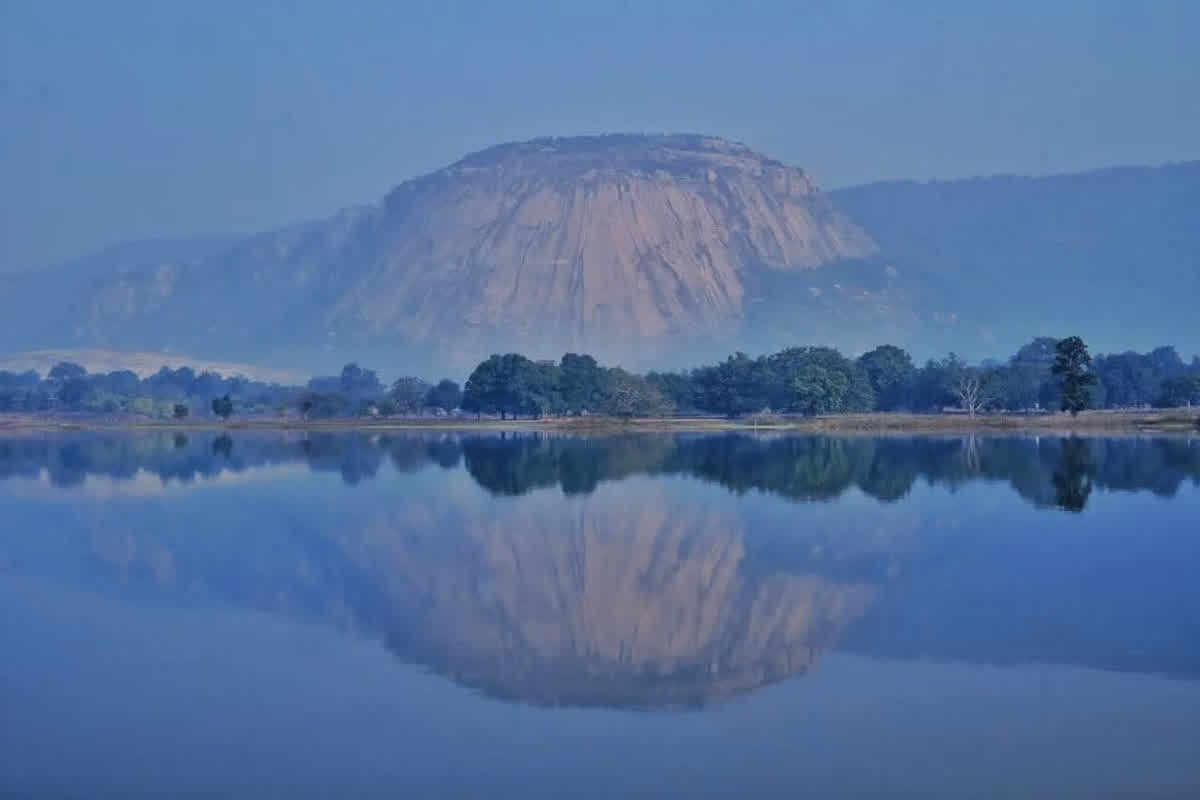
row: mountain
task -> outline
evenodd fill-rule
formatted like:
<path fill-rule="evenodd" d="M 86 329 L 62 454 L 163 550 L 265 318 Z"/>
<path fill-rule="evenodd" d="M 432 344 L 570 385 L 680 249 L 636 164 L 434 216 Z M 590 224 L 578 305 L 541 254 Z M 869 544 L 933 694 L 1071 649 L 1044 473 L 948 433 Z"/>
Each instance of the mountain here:
<path fill-rule="evenodd" d="M 327 220 L 249 237 L 201 257 L 168 259 L 56 282 L 48 303 L 14 312 L 27 320 L 1 340 L 6 348 L 82 346 L 187 352 L 199 356 L 274 361 L 288 367 L 328 354 L 328 361 L 371 353 L 394 361 L 465 370 L 492 351 L 514 349 L 545 357 L 582 349 L 611 360 L 638 365 L 731 349 L 741 341 L 747 316 L 779 280 L 837 263 L 872 258 L 877 251 L 870 238 L 836 210 L 803 172 L 721 139 L 677 135 L 545 139 L 485 149 L 439 171 L 401 184 L 377 204 L 346 210 Z"/>
<path fill-rule="evenodd" d="M 1193 309 L 1200 285 L 1200 162 L 1036 178 L 1001 177 L 930 183 L 892 182 L 821 192 L 804 172 L 722 139 L 691 135 L 614 135 L 547 139 L 496 146 L 399 185 L 378 203 L 343 210 L 330 218 L 247 237 L 157 241 L 119 248 L 55 269 L 6 280 L 0 300 L 0 352 L 81 349 L 172 353 L 200 359 L 258 363 L 312 374 L 357 359 L 393 372 L 464 375 L 489 353 L 513 350 L 546 359 L 574 349 L 631 367 L 684 366 L 715 360 L 737 349 L 755 353 L 803 343 L 833 344 L 853 354 L 884 341 L 904 345 L 920 358 L 953 350 L 972 358 L 1003 357 L 1036 335 L 1082 334 L 1098 352 L 1176 344 L 1186 355 L 1200 350 Z"/>
<path fill-rule="evenodd" d="M 896 272 L 916 286 L 917 309 L 927 327 L 921 338 L 938 350 L 954 349 L 979 357 L 1008 355 L 1036 335 L 1082 334 L 1096 352 L 1147 351 L 1161 344 L 1174 344 L 1183 353 L 1200 353 L 1200 328 L 1195 322 L 1200 291 L 1200 161 L 1154 167 L 1123 167 L 1039 178 L 997 177 L 938 182 L 888 182 L 832 191 L 833 203 L 869 233 Z"/>

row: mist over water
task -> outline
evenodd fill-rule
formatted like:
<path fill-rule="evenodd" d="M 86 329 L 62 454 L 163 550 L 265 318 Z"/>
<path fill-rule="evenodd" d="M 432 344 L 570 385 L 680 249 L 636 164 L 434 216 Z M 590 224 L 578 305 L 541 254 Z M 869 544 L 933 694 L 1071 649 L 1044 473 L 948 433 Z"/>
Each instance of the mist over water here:
<path fill-rule="evenodd" d="M 715 435 L 540 436 L 188 434 L 23 436 L 0 439 L 0 584 L 1 700 L 10 721 L 0 754 L 0 787 L 21 794 L 257 794 L 391 796 L 397 791 L 475 796 L 792 795 L 859 796 L 907 786 L 912 796 L 1059 796 L 1066 791 L 1138 797 L 1200 788 L 1189 745 L 1200 733 L 1200 592 L 1193 574 L 1200 555 L 1200 442 L 1193 438 L 952 437 L 912 438 Z"/>

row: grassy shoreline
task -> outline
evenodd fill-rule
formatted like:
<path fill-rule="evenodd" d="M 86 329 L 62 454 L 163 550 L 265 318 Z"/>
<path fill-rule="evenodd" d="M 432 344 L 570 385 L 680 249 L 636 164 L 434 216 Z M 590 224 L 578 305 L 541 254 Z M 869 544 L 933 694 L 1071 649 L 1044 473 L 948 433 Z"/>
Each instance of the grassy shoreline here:
<path fill-rule="evenodd" d="M 36 415 L 0 415 L 0 433 L 109 430 L 114 431 L 177 431 L 200 430 L 241 431 L 340 431 L 551 432 L 593 434 L 628 432 L 710 432 L 913 433 L 967 434 L 996 432 L 1019 433 L 1072 433 L 1085 434 L 1179 432 L 1200 433 L 1200 409 L 1171 409 L 1147 411 L 1087 411 L 1075 417 L 1065 414 L 1032 416 L 995 414 L 987 415 L 875 413 L 830 415 L 814 417 L 766 416 L 733 419 L 711 418 L 668 418 L 622 419 L 603 417 L 500 420 L 495 419 L 441 418 L 349 419 L 303 421 L 294 419 L 262 418 L 234 419 L 224 423 L 211 420 L 170 420 L 41 417 Z"/>

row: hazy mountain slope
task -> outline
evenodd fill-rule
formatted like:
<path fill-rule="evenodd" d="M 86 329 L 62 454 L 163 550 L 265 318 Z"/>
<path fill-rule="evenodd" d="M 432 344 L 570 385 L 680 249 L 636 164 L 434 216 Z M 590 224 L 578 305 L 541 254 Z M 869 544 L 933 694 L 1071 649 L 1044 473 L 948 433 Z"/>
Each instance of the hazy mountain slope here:
<path fill-rule="evenodd" d="M 1099 351 L 1176 344 L 1185 355 L 1200 351 L 1200 330 L 1192 319 L 1200 287 L 1200 162 L 1151 168 L 1121 168 L 1046 178 L 993 178 L 927 183 L 882 183 L 821 194 L 803 172 L 724 140 L 706 137 L 623 135 L 548 139 L 494 147 L 399 186 L 377 204 L 344 210 L 328 219 L 239 239 L 164 240 L 114 248 L 63 267 L 0 281 L 0 352 L 79 348 L 184 353 L 197 358 L 254 363 L 312 373 L 360 359 L 388 372 L 464 375 L 492 352 L 515 350 L 546 358 L 574 349 L 632 367 L 689 365 L 720 358 L 736 349 L 759 353 L 798 343 L 829 343 L 853 354 L 881 342 L 901 343 L 921 358 L 953 349 L 972 358 L 1007 355 L 1034 335 L 1082 334 Z"/>
<path fill-rule="evenodd" d="M 0 352 L 15 353 L 28 351 L 47 346 L 87 345 L 85 321 L 72 315 L 74 311 L 96 302 L 103 304 L 104 298 L 97 299 L 96 293 L 130 280 L 129 276 L 140 276 L 150 270 L 173 267 L 212 256 L 241 237 L 212 235 L 156 238 L 115 244 L 58 265 L 0 276 Z"/>
<path fill-rule="evenodd" d="M 204 258 L 150 264 L 86 281 L 82 290 L 65 292 L 60 312 L 23 331 L 30 340 L 20 349 L 69 345 L 166 350 L 285 363 L 377 354 L 411 364 L 449 366 L 462 372 L 493 351 L 511 348 L 549 357 L 570 349 L 589 350 L 607 359 L 643 365 L 691 351 L 697 358 L 736 347 L 753 297 L 747 295 L 765 276 L 800 272 L 876 253 L 871 240 L 832 207 L 804 173 L 724 140 L 695 136 L 609 136 L 542 140 L 490 148 L 429 175 L 403 183 L 376 206 L 343 212 L 330 220 L 249 238 Z"/>
<path fill-rule="evenodd" d="M 161 237 L 118 243 L 104 247 L 92 253 L 67 261 L 56 268 L 59 273 L 79 277 L 90 277 L 114 273 L 158 263 L 193 260 L 210 256 L 244 238 L 237 235 L 186 236 Z"/>
<path fill-rule="evenodd" d="M 1182 352 L 1200 352 L 1200 325 L 1196 324 L 1197 300 L 1200 296 L 1200 162 L 1146 168 L 1128 167 L 1041 178 L 1000 177 L 930 183 L 900 182 L 874 184 L 831 192 L 833 201 L 872 236 L 899 273 L 919 282 L 923 318 L 945 324 L 945 346 L 979 355 L 1005 355 L 1036 333 L 1062 335 L 1079 332 L 1099 350 L 1147 349 L 1165 343 L 1177 344 Z"/>

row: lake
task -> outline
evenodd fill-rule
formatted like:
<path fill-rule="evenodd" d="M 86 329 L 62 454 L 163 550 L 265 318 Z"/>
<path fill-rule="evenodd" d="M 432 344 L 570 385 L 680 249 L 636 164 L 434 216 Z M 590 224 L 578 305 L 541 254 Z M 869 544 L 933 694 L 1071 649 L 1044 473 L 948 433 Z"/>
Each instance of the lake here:
<path fill-rule="evenodd" d="M 716 435 L 538 436 L 294 434 L 95 433 L 0 437 L 0 793 L 7 797 L 880 797 L 1200 797 L 1200 438 L 854 437 Z"/>

